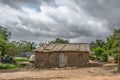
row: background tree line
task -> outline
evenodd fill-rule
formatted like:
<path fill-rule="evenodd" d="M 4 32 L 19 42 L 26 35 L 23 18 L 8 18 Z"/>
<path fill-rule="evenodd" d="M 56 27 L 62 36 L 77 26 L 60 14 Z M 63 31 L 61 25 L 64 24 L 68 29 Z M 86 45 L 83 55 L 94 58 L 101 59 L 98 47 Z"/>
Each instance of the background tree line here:
<path fill-rule="evenodd" d="M 106 41 L 100 40 L 96 40 L 95 42 L 91 42 L 91 51 L 95 53 L 91 54 L 90 53 L 90 58 L 96 59 L 97 60 L 106 61 L 108 60 L 108 56 L 113 56 L 116 60 L 117 61 L 118 52 L 120 49 L 119 50 L 120 44 L 120 29 L 115 29 L 112 35 L 108 36 L 106 39 Z M 11 32 L 6 29 L 5 27 L 1 26 L 0 27 L 0 51 L 2 54 L 3 57 L 6 54 L 11 56 L 15 56 L 21 53 L 22 52 L 32 51 L 32 50 L 36 48 L 36 46 L 35 42 L 25 41 L 12 41 L 10 42 L 9 40 L 11 36 Z M 51 42 L 56 43 L 62 43 L 66 44 L 70 42 L 68 40 L 60 39 L 62 38 L 57 38 L 53 41 Z"/>
<path fill-rule="evenodd" d="M 9 40 L 11 36 L 11 32 L 8 31 L 5 27 L 1 26 L 0 27 L 0 51 L 3 57 L 5 54 L 12 56 L 15 56 L 21 53 L 21 52 L 32 51 L 34 48 L 35 50 L 36 45 L 35 42 L 23 41 L 14 41 L 10 42 Z"/>
<path fill-rule="evenodd" d="M 2 26 L 0 26 L 0 51 L 3 57 L 5 55 L 15 56 L 21 53 L 22 52 L 32 51 L 32 50 L 36 48 L 37 44 L 35 42 L 25 41 L 9 41 L 9 40 L 11 37 L 11 32 L 7 30 L 8 29 Z M 63 44 L 70 43 L 68 42 L 70 41 L 59 38 L 57 38 L 53 41 L 51 42 L 56 43 L 65 43 Z"/>

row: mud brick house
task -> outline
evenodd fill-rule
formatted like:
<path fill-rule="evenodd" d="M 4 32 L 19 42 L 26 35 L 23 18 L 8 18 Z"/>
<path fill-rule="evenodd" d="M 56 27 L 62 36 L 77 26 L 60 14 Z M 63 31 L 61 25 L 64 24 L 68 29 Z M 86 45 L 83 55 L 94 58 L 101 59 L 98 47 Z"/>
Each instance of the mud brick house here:
<path fill-rule="evenodd" d="M 51 68 L 56 67 L 75 67 L 73 66 L 78 67 L 87 66 L 89 62 L 89 57 L 90 45 L 85 43 L 77 43 L 75 44 L 49 44 L 43 45 L 43 46 L 39 48 L 34 50 L 35 52 L 35 67 L 38 68 L 49 68 L 53 67 Z"/>

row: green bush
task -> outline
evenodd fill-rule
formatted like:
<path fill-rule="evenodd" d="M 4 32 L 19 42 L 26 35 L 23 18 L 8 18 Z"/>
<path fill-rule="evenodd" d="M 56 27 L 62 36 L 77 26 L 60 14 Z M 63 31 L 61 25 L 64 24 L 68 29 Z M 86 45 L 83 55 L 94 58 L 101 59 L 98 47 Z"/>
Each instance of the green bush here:
<path fill-rule="evenodd" d="M 112 55 L 116 62 L 118 61 L 118 54 L 115 53 L 113 54 Z"/>
<path fill-rule="evenodd" d="M 4 64 L 0 63 L 0 69 L 10 69 L 17 68 L 21 68 L 21 66 L 19 65 L 8 64 Z"/>
<path fill-rule="evenodd" d="M 30 60 L 27 58 L 17 57 L 13 59 L 17 62 L 28 62 Z"/>
<path fill-rule="evenodd" d="M 107 53 L 103 53 L 102 56 L 102 60 L 103 62 L 107 62 L 108 60 L 108 54 Z"/>
<path fill-rule="evenodd" d="M 106 52 L 104 48 L 97 47 L 97 49 L 96 47 L 93 51 L 96 53 L 90 55 L 90 59 L 91 58 L 95 60 L 106 62 L 107 62 L 108 58 L 108 54 Z"/>
<path fill-rule="evenodd" d="M 35 67 L 34 64 L 29 64 L 31 65 L 26 66 L 26 68 L 34 68 Z"/>
<path fill-rule="evenodd" d="M 89 54 L 89 58 L 92 60 L 96 60 L 96 56 L 93 52 L 92 54 Z"/>

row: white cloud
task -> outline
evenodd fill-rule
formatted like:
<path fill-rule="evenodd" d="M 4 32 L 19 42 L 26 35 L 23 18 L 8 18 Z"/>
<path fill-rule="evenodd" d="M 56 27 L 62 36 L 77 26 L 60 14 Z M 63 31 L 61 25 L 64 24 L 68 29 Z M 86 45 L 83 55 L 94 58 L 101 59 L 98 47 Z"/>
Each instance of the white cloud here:
<path fill-rule="evenodd" d="M 17 4 L 19 4 L 19 6 L 15 5 L 17 6 L 17 10 L 16 7 L 8 3 L 7 1 L 3 3 L 0 3 L 4 6 L 0 6 L 0 19 L 1 17 L 0 25 L 4 25 L 5 26 L 10 30 L 11 30 L 13 37 L 12 35 L 12 40 L 27 40 L 39 42 L 40 41 L 48 40 L 52 40 L 55 38 L 59 37 L 63 38 L 68 39 L 72 42 L 89 42 L 99 38 L 104 40 L 107 35 L 109 35 L 110 31 L 109 24 L 110 24 L 108 19 L 103 17 L 100 18 L 97 16 L 92 15 L 91 11 L 87 10 L 87 9 L 92 7 L 91 5 L 89 8 L 89 2 L 91 1 L 83 1 L 81 0 L 76 3 L 74 0 L 56 0 L 52 2 L 46 0 L 42 3 L 41 1 L 40 4 L 37 3 L 33 3 L 37 5 L 37 8 L 40 8 L 40 11 L 36 11 L 36 8 L 32 8 L 24 6 L 22 2 L 22 0 L 20 4 L 16 1 L 14 2 Z M 102 5 L 106 2 L 98 0 L 98 4 Z M 31 6 L 32 3 L 30 1 L 27 5 Z M 103 14 L 101 13 L 103 12 L 99 13 L 97 14 Z M 49 4 L 50 2 L 50 6 Z"/>

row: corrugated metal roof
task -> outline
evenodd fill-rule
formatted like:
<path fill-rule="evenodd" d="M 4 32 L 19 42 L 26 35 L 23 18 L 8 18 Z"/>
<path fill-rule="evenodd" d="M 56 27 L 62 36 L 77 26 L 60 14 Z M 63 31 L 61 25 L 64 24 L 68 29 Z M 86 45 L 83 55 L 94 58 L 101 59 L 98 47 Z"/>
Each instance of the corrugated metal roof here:
<path fill-rule="evenodd" d="M 88 52 L 90 51 L 90 45 L 87 43 L 81 43 L 75 44 L 71 43 L 73 44 L 47 44 L 34 50 L 34 51 L 43 52 L 51 52 L 64 51 L 75 51 Z"/>

